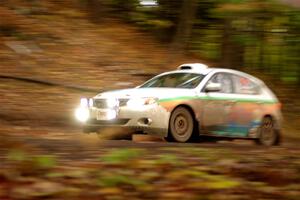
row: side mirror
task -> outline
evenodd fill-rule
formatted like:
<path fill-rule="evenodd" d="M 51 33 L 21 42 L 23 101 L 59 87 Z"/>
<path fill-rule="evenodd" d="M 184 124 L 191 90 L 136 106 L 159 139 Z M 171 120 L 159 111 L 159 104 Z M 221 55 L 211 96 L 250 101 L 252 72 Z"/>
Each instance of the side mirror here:
<path fill-rule="evenodd" d="M 219 83 L 210 83 L 206 86 L 205 91 L 206 92 L 217 92 L 221 91 L 221 84 Z"/>

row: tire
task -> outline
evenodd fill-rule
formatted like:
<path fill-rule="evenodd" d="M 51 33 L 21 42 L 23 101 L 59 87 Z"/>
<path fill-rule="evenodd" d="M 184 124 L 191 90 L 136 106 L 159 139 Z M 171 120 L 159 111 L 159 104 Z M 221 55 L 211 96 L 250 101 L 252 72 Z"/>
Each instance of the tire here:
<path fill-rule="evenodd" d="M 264 117 L 262 121 L 261 127 L 259 129 L 259 135 L 258 139 L 255 140 L 256 143 L 260 145 L 269 146 L 279 145 L 280 139 L 280 131 L 275 128 L 275 124 L 274 120 L 270 117 Z"/>
<path fill-rule="evenodd" d="M 183 143 L 186 142 L 190 141 L 193 137 L 193 136 L 195 125 L 193 117 L 190 111 L 187 109 L 183 107 L 178 107 L 172 112 L 169 123 L 169 132 L 167 140 L 168 141 L 174 140 L 174 141 Z"/>

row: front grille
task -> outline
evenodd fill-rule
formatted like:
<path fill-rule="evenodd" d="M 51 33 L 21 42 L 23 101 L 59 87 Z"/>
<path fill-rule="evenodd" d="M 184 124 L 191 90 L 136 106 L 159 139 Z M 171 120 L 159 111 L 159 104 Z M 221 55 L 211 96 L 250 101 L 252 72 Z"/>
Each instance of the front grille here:
<path fill-rule="evenodd" d="M 105 99 L 94 99 L 94 107 L 101 109 L 105 109 L 108 108 L 107 104 L 107 100 Z M 128 99 L 119 99 L 119 107 L 123 107 L 127 105 L 127 102 L 130 100 Z"/>
<path fill-rule="evenodd" d="M 94 107 L 101 109 L 103 109 L 107 108 L 107 104 L 106 99 L 95 99 L 94 102 Z"/>

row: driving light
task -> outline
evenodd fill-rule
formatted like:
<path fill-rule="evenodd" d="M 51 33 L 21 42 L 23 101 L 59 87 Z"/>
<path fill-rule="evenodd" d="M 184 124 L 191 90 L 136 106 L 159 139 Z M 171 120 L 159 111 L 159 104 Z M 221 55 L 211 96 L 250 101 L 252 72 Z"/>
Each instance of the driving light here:
<path fill-rule="evenodd" d="M 80 102 L 80 106 L 83 107 L 88 107 L 88 99 L 86 98 L 81 98 Z"/>
<path fill-rule="evenodd" d="M 85 122 L 89 119 L 90 115 L 90 114 L 88 109 L 83 107 L 80 107 L 76 109 L 75 114 L 76 119 L 81 122 Z"/>
<path fill-rule="evenodd" d="M 109 108 L 113 108 L 118 106 L 119 105 L 119 101 L 117 99 L 113 98 L 109 98 L 108 100 L 107 98 L 107 105 Z"/>

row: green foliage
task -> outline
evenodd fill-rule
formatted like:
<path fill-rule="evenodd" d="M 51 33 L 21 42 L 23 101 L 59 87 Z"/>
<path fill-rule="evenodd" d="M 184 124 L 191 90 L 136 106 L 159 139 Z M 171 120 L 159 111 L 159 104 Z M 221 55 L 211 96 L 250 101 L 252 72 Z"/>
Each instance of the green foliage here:
<path fill-rule="evenodd" d="M 113 150 L 109 153 L 100 158 L 100 162 L 101 161 L 107 164 L 120 164 L 125 163 L 136 158 L 141 156 L 143 154 L 143 150 L 139 149 L 120 149 L 116 150 Z"/>
<path fill-rule="evenodd" d="M 233 36 L 232 35 L 232 40 L 237 43 L 245 46 L 252 46 L 258 44 L 259 40 L 258 39 L 255 35 L 249 34 L 238 34 Z"/>
<path fill-rule="evenodd" d="M 170 154 L 162 154 L 160 155 L 159 155 L 157 160 L 156 161 L 157 164 L 165 164 L 178 166 L 183 165 L 183 162 L 180 160 L 179 159 L 177 156 Z"/>
<path fill-rule="evenodd" d="M 55 165 L 56 167 L 56 161 L 55 157 L 47 155 L 42 155 L 34 157 L 34 159 L 33 159 L 36 166 L 42 169 L 49 169 L 54 167 Z"/>
<path fill-rule="evenodd" d="M 21 162 L 25 160 L 26 160 L 27 156 L 27 154 L 23 151 L 18 149 L 14 149 L 10 151 L 7 156 L 8 160 L 13 161 Z"/>
<path fill-rule="evenodd" d="M 100 177 L 98 181 L 98 185 L 102 186 L 103 187 L 115 187 L 125 185 L 140 186 L 146 184 L 141 180 L 140 180 L 135 177 L 131 177 L 123 175 L 117 174 L 110 174 L 112 175 L 101 177 Z"/>
<path fill-rule="evenodd" d="M 46 155 L 35 155 L 29 154 L 25 151 L 24 151 L 17 149 L 13 149 L 8 153 L 7 158 L 11 163 L 14 163 L 15 170 L 19 172 L 17 173 L 24 174 L 38 174 L 49 170 L 55 167 L 57 163 L 56 164 L 56 159 L 54 156 Z"/>

